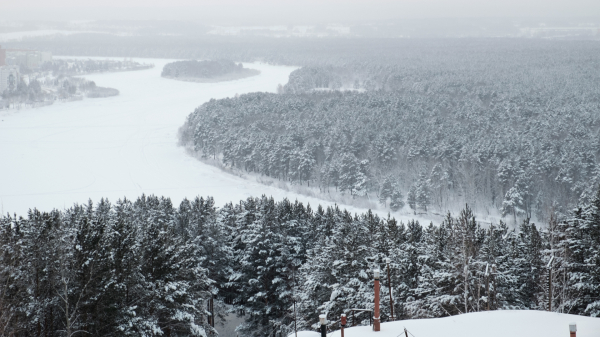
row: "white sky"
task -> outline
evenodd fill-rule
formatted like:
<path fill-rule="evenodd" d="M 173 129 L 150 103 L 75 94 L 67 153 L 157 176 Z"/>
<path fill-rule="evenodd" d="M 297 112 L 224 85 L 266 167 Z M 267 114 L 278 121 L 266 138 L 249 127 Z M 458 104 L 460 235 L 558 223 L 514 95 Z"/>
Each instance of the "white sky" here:
<path fill-rule="evenodd" d="M 66 20 L 97 19 L 172 19 L 199 20 L 215 23 L 220 21 L 274 24 L 298 24 L 310 22 L 355 21 L 366 21 L 404 18 L 475 17 L 600 17 L 600 0 L 343 0 L 171 0 L 1 0 L 0 19 L 34 19 Z"/>

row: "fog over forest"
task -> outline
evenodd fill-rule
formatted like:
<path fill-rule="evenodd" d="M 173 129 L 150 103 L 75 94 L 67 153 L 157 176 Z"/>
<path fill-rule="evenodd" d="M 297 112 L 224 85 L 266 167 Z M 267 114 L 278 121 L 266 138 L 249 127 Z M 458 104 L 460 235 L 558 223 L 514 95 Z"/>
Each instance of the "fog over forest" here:
<path fill-rule="evenodd" d="M 439 336 L 566 335 L 567 328 L 583 337 L 600 332 L 600 2 L 588 0 L 403 0 L 305 0 L 199 0 L 51 1 L 27 0 L 0 5 L 0 336 L 341 336 Z"/>

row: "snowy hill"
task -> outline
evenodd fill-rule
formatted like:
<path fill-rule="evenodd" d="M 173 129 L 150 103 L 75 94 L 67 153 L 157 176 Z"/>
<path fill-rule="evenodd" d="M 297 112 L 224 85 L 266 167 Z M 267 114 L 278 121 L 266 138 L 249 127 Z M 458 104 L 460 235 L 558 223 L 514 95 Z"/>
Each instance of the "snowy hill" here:
<path fill-rule="evenodd" d="M 345 329 L 345 337 L 391 337 L 404 336 L 404 327 L 410 332 L 408 336 L 417 337 L 505 337 L 512 336 L 569 337 L 569 323 L 573 322 L 577 323 L 577 337 L 585 337 L 600 336 L 600 318 L 595 318 L 539 311 L 526 311 L 516 310 L 514 311 L 496 311 L 472 313 L 462 315 L 433 319 L 408 320 L 385 323 L 381 323 L 381 332 L 373 332 L 371 326 L 364 326 Z M 299 332 L 297 337 L 319 337 L 321 333 L 311 332 Z M 336 337 L 342 336 L 338 330 L 327 334 L 327 336 Z M 294 337 L 294 333 L 289 336 Z"/>

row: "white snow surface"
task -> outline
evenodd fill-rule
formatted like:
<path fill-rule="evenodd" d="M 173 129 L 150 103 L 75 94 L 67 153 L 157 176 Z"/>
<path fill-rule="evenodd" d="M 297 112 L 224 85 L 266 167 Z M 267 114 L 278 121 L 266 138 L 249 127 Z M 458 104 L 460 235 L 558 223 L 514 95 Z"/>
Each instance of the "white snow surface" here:
<path fill-rule="evenodd" d="M 408 329 L 409 337 L 519 337 L 569 337 L 569 324 L 573 322 L 577 324 L 577 337 L 587 337 L 600 336 L 600 318 L 595 318 L 541 311 L 514 310 L 471 313 L 443 318 L 410 320 L 382 323 L 380 332 L 373 332 L 371 326 L 354 327 L 345 329 L 344 337 L 405 337 L 404 328 Z M 318 332 L 298 332 L 298 337 L 321 337 Z M 336 330 L 326 335 L 332 337 L 341 337 L 340 331 Z M 288 337 L 294 337 L 293 333 Z"/>

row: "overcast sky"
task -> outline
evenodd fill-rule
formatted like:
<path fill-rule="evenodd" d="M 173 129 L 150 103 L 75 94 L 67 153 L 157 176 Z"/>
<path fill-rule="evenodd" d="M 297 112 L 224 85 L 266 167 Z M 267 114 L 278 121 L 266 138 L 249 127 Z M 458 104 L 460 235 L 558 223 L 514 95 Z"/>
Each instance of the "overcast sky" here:
<path fill-rule="evenodd" d="M 170 19 L 201 20 L 210 23 L 235 23 L 296 24 L 320 22 L 338 22 L 383 20 L 407 18 L 472 17 L 600 17 L 600 0 L 343 0 L 177 0 L 1 0 L 0 18 L 5 20 L 16 19 L 84 20 L 89 19 Z"/>

